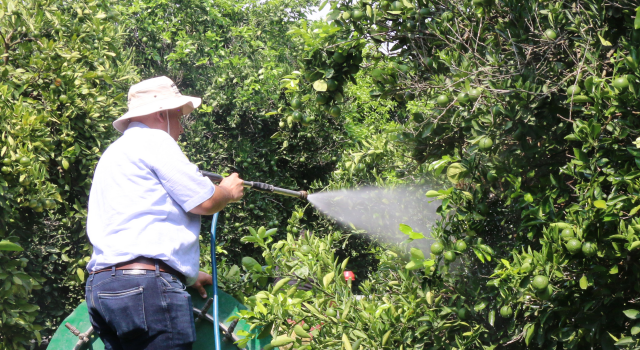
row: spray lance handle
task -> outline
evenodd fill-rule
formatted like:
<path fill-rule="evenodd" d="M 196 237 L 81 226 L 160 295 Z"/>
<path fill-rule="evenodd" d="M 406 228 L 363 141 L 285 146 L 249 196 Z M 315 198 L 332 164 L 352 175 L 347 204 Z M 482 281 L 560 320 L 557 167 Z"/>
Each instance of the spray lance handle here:
<path fill-rule="evenodd" d="M 243 181 L 243 186 L 258 191 L 272 193 L 304 199 L 307 199 L 308 193 L 305 191 L 297 191 L 276 187 L 272 185 L 260 182 L 248 181 Z M 218 183 L 222 181 L 224 177 L 218 174 L 206 171 L 201 171 L 202 174 L 210 179 L 213 183 Z"/>

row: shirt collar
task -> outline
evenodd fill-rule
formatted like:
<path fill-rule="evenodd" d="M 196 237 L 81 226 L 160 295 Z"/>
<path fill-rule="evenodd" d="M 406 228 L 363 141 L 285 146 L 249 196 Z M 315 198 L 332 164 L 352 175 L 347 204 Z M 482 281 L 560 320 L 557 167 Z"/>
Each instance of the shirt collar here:
<path fill-rule="evenodd" d="M 126 131 L 135 128 L 144 128 L 149 129 L 149 127 L 143 123 L 134 121 L 130 123 Z"/>

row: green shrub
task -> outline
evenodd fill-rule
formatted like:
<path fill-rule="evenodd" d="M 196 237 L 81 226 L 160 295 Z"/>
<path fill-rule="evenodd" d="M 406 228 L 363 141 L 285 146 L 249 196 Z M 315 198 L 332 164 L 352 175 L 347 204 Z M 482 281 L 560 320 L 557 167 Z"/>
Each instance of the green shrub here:
<path fill-rule="evenodd" d="M 471 319 L 491 331 L 478 340 L 485 346 L 567 348 L 637 346 L 636 310 L 639 266 L 636 260 L 638 242 L 637 200 L 640 151 L 638 142 L 638 45 L 640 29 L 636 2 L 595 0 L 581 1 L 393 1 L 331 2 L 330 23 L 301 23 L 291 37 L 306 46 L 302 74 L 306 80 L 298 85 L 297 98 L 342 103 L 339 92 L 326 92 L 326 79 L 337 81 L 340 87 L 357 82 L 363 56 L 367 70 L 363 72 L 374 80 L 377 88 L 370 96 L 397 101 L 394 113 L 403 125 L 396 140 L 410 149 L 413 159 L 430 173 L 453 183 L 441 190 L 427 193 L 444 201 L 438 212 L 444 216 L 432 233 L 451 252 L 458 241 L 465 240 L 472 249 L 457 259 L 466 273 L 453 281 L 453 295 L 462 295 L 469 310 L 482 300 L 488 304 Z M 559 234 L 570 227 L 581 246 L 570 253 Z M 535 276 L 545 276 L 550 285 L 539 291 L 530 285 Z M 512 317 L 495 318 L 496 311 L 512 309 Z M 357 10 L 366 14 L 357 20 L 347 13 Z M 385 46 L 392 54 L 387 55 L 376 52 Z M 473 239 L 465 234 L 472 231 L 478 234 Z"/>
<path fill-rule="evenodd" d="M 333 253 L 348 237 L 338 232 L 320 238 L 310 233 L 298 239 L 289 234 L 286 239 L 276 242 L 271 238 L 272 232 L 260 228 L 242 240 L 262 248 L 267 265 L 256 269 L 243 259 L 243 269 L 246 281 L 258 281 L 265 278 L 279 276 L 281 280 L 245 299 L 245 303 L 251 309 L 240 312 L 240 317 L 262 331 L 252 335 L 246 334 L 245 342 L 251 337 L 259 337 L 270 332 L 276 340 L 287 336 L 295 349 L 410 349 L 415 348 L 436 349 L 482 345 L 478 338 L 487 335 L 488 329 L 472 321 L 478 315 L 482 314 L 489 304 L 485 299 L 472 306 L 467 306 L 468 300 L 462 296 L 451 292 L 451 287 L 459 282 L 447 274 L 440 274 L 441 268 L 434 259 L 425 256 L 419 249 L 413 248 L 407 251 L 406 246 L 392 246 L 376 249 L 376 255 L 380 262 L 377 270 L 368 277 L 356 275 L 356 279 L 363 279 L 358 288 L 343 276 L 350 263 L 349 259 L 341 260 Z M 405 227 L 406 233 L 418 239 L 420 235 Z"/>
<path fill-rule="evenodd" d="M 2 40 L 0 70 L 0 159 L 2 163 L 0 177 L 0 240 L 11 242 L 22 247 L 24 251 L 0 251 L 0 349 L 27 349 L 32 339 L 41 340 L 40 330 L 57 326 L 64 314 L 75 308 L 83 295 L 84 268 L 91 248 L 85 236 L 86 201 L 92 173 L 101 151 L 115 135 L 110 123 L 123 112 L 126 102 L 122 95 L 137 76 L 130 62 L 130 54 L 122 45 L 122 28 L 117 25 L 118 16 L 107 2 L 77 1 L 71 3 L 56 1 L 11 1 L 0 3 L 0 31 Z"/>

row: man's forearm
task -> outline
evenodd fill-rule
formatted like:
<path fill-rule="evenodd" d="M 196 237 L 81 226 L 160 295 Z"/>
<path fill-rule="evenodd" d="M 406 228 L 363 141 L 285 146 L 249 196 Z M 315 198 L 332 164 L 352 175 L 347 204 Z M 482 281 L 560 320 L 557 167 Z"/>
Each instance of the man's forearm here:
<path fill-rule="evenodd" d="M 234 199 L 230 192 L 227 188 L 223 186 L 215 185 L 215 189 L 214 193 L 211 197 L 201 204 L 190 211 L 192 213 L 200 215 L 211 215 L 216 213 L 220 211 L 230 203 Z"/>
<path fill-rule="evenodd" d="M 232 197 L 230 192 L 227 188 L 223 186 L 215 185 L 215 190 L 213 196 L 210 198 L 213 202 L 212 210 L 209 215 L 213 214 L 220 211 L 230 203 L 233 201 L 233 197 Z"/>

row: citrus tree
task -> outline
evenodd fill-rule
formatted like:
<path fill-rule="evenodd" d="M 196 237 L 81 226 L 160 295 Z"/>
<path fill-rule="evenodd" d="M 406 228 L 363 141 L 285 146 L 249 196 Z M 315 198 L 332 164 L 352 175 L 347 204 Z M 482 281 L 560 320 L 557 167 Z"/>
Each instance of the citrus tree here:
<path fill-rule="evenodd" d="M 356 276 L 348 269 L 349 259 L 340 259 L 334 253 L 349 237 L 337 231 L 320 238 L 307 230 L 298 237 L 288 234 L 286 239 L 277 242 L 273 239 L 276 229 L 249 228 L 250 234 L 241 240 L 260 248 L 267 265 L 262 266 L 250 256 L 242 259 L 244 280 L 255 281 L 269 277 L 278 277 L 277 281 L 244 300 L 250 309 L 241 311 L 238 317 L 250 323 L 252 328 L 261 330 L 253 334 L 246 333 L 239 346 L 254 337 L 260 338 L 269 334 L 275 336 L 269 348 L 278 347 L 301 349 L 403 349 L 421 348 L 428 349 L 482 347 L 481 338 L 485 337 L 488 330 L 481 324 L 473 323 L 473 316 L 482 312 L 489 303 L 485 301 L 468 309 L 466 298 L 451 291 L 451 287 L 461 283 L 449 275 L 440 273 L 441 265 L 418 249 L 399 246 L 379 247 L 376 252 L 379 262 L 378 269 L 368 277 Z M 424 239 L 423 235 L 404 225 L 400 229 L 413 240 Z M 301 219 L 303 211 L 294 211 L 290 223 L 294 224 Z M 354 288 L 354 278 L 362 280 L 358 288 Z"/>
<path fill-rule="evenodd" d="M 640 22 L 635 2 L 598 0 L 578 1 L 409 1 L 333 1 L 327 22 L 313 23 L 302 21 L 290 35 L 306 48 L 296 88 L 284 87 L 285 93 L 298 98 L 303 104 L 283 104 L 280 109 L 295 119 L 298 108 L 321 108 L 329 112 L 344 105 L 344 86 L 358 83 L 363 73 L 376 84 L 370 96 L 397 102 L 394 113 L 403 126 L 393 139 L 410 150 L 417 167 L 449 181 L 445 189 L 429 191 L 427 196 L 443 200 L 439 212 L 443 217 L 432 234 L 438 241 L 431 252 L 440 259 L 461 262 L 463 274 L 453 293 L 464 295 L 470 308 L 487 303 L 473 319 L 492 331 L 481 338 L 483 346 L 554 348 L 560 344 L 566 348 L 635 346 L 637 309 L 637 229 L 638 126 L 638 52 Z M 457 254 L 461 240 L 471 248 Z"/>
<path fill-rule="evenodd" d="M 90 247 L 85 235 L 86 204 L 90 181 L 95 165 L 108 140 L 115 136 L 109 123 L 127 107 L 123 87 L 133 82 L 136 74 L 127 50 L 122 47 L 122 29 L 118 24 L 118 14 L 112 11 L 108 3 L 99 1 L 3 1 L 0 5 L 0 158 L 0 336 L 0 349 L 23 349 L 32 346 L 31 340 L 41 341 L 40 330 L 58 325 L 61 316 L 74 308 L 83 296 L 84 267 L 90 254 Z"/>

